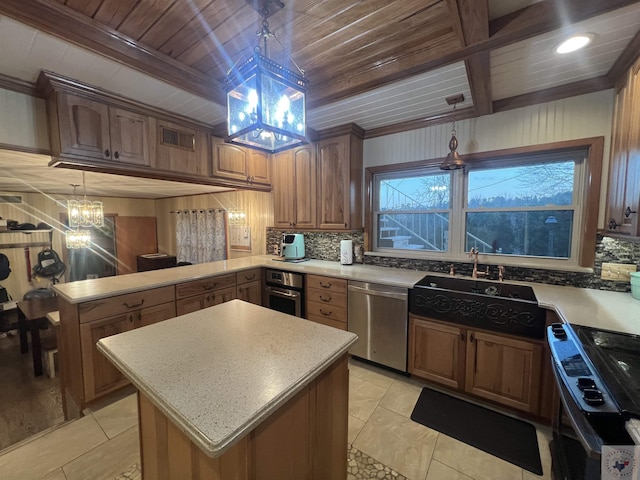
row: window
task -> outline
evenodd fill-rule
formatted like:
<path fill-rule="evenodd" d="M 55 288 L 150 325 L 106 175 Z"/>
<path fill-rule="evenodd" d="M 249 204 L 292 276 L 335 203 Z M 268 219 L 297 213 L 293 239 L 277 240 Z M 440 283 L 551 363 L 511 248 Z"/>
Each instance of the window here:
<path fill-rule="evenodd" d="M 593 145 L 587 142 L 570 149 L 539 151 L 531 147 L 508 154 L 496 152 L 470 159 L 465 170 L 441 171 L 435 162 L 425 167 L 417 163 L 368 168 L 372 194 L 371 251 L 382 253 L 448 259 L 463 258 L 473 246 L 482 254 L 501 256 L 502 261 L 509 257 L 526 257 L 534 261 L 561 261 L 583 265 L 585 258 L 581 243 L 587 234 L 583 226 L 588 225 L 595 240 L 601 159 L 591 160 L 598 168 L 588 165 Z"/>

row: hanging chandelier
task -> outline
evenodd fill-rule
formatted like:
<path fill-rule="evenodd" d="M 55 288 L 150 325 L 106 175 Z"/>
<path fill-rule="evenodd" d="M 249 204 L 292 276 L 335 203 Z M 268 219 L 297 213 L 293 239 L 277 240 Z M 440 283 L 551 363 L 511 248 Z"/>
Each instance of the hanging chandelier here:
<path fill-rule="evenodd" d="M 69 227 L 75 228 L 78 227 L 93 227 L 91 226 L 102 227 L 104 223 L 103 203 L 98 201 L 91 201 L 87 200 L 86 195 L 85 174 L 83 171 L 83 199 L 78 202 L 76 195 L 76 190 L 77 184 L 72 184 L 74 191 L 74 199 L 67 201 L 67 208 Z"/>
<path fill-rule="evenodd" d="M 91 201 L 87 200 L 86 196 L 85 173 L 83 171 L 83 200 L 77 200 L 76 189 L 79 184 L 70 184 L 73 188 L 73 199 L 67 201 L 67 207 L 68 223 L 70 230 L 65 231 L 65 242 L 67 249 L 76 249 L 85 248 L 90 246 L 91 236 L 90 231 L 85 229 L 80 229 L 80 227 L 86 228 L 94 226 L 101 227 L 104 225 L 104 220 L 103 203 L 98 201 Z"/>
<path fill-rule="evenodd" d="M 456 135 L 455 118 L 456 108 L 456 104 L 464 101 L 464 96 L 460 94 L 445 99 L 449 105 L 453 105 L 452 119 L 453 123 L 451 134 L 451 138 L 448 146 L 450 151 L 444 161 L 440 166 L 440 169 L 445 170 L 453 170 L 465 168 L 465 163 L 457 152 L 458 142 Z"/>
<path fill-rule="evenodd" d="M 260 13 L 263 17 L 262 28 L 257 34 L 264 44 L 262 49 L 259 40 L 252 56 L 239 65 L 234 65 L 227 75 L 226 81 L 227 99 L 227 121 L 228 133 L 227 142 L 239 144 L 255 149 L 273 153 L 288 149 L 307 142 L 306 135 L 306 110 L 305 105 L 306 83 L 303 70 L 291 59 L 298 72 L 287 69 L 269 58 L 267 45 L 269 37 L 273 37 L 284 50 L 282 44 L 270 29 L 267 20 L 270 14 L 268 5 L 273 2 L 281 9 L 285 5 L 278 0 L 266 0 Z"/>

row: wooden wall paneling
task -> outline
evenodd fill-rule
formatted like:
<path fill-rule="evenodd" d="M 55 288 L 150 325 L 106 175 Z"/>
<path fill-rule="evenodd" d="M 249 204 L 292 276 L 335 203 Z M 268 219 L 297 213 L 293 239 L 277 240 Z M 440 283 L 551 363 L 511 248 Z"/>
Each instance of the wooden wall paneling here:
<path fill-rule="evenodd" d="M 130 13 L 135 3 L 131 2 L 123 2 L 119 0 L 102 0 L 101 4 L 93 16 L 93 19 L 113 29 L 117 29 L 121 23 Z"/>
<path fill-rule="evenodd" d="M 50 147 L 47 106 L 45 100 L 31 95 L 6 89 L 6 84 L 0 88 L 0 109 L 3 113 L 0 117 L 0 144 L 3 144 L 3 148 L 22 149 L 31 149 L 35 152 L 48 154 Z"/>
<path fill-rule="evenodd" d="M 158 21 L 169 7 L 176 2 L 173 0 L 155 0 L 152 2 L 140 2 L 135 5 L 129 14 L 119 26 L 118 30 L 125 35 L 137 40 L 153 25 Z"/>
<path fill-rule="evenodd" d="M 58 310 L 64 321 L 60 323 L 58 339 L 58 351 L 60 382 L 65 419 L 78 418 L 81 412 L 80 406 L 75 403 L 74 399 L 84 399 L 83 389 L 82 356 L 78 313 L 77 306 L 69 303 L 58 297 Z"/>
<path fill-rule="evenodd" d="M 168 473 L 168 423 L 165 416 L 161 414 L 145 395 L 137 392 L 138 406 L 138 419 L 140 442 L 140 455 L 142 472 L 145 479 L 165 480 L 169 480 Z"/>
<path fill-rule="evenodd" d="M 117 216 L 115 219 L 115 230 L 117 269 L 117 275 L 137 272 L 137 255 L 149 253 L 156 253 L 158 250 L 158 246 L 156 224 L 156 217 L 151 217 Z"/>

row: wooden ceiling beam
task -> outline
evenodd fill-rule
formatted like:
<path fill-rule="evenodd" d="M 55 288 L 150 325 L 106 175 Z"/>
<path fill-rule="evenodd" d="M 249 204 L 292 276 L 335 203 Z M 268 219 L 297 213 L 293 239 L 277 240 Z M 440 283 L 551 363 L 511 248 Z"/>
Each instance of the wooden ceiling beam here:
<path fill-rule="evenodd" d="M 454 19 L 454 29 L 459 32 L 461 43 L 464 47 L 486 41 L 489 37 L 489 15 L 488 0 L 449 0 L 451 12 Z M 490 55 L 488 51 L 484 51 L 465 58 L 465 67 L 474 105 L 479 115 L 492 114 L 492 100 L 490 72 Z"/>
<path fill-rule="evenodd" d="M 154 50 L 146 48 L 138 42 L 92 20 L 56 2 L 31 0 L 1 0 L 0 5 L 0 13 L 45 32 L 102 55 L 189 92 L 222 105 L 226 104 L 226 98 L 222 87 L 214 80 Z"/>
<path fill-rule="evenodd" d="M 598 77 L 584 80 L 549 88 L 539 91 L 493 101 L 493 109 L 494 113 L 557 100 L 574 96 L 596 92 L 614 87 L 614 82 L 606 75 Z"/>
<path fill-rule="evenodd" d="M 616 85 L 625 77 L 628 70 L 632 65 L 640 56 L 640 30 L 629 43 L 617 59 L 616 61 L 607 74 L 608 79 L 614 84 Z"/>

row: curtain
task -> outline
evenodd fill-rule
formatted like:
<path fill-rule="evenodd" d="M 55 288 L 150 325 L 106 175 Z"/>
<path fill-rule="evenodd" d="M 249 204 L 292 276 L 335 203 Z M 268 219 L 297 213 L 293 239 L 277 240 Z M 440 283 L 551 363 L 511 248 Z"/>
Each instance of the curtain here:
<path fill-rule="evenodd" d="M 195 264 L 221 260 L 226 260 L 226 243 L 225 212 L 221 210 L 207 209 L 209 210 L 189 210 L 177 211 L 176 234 L 177 262 L 187 262 Z"/>

